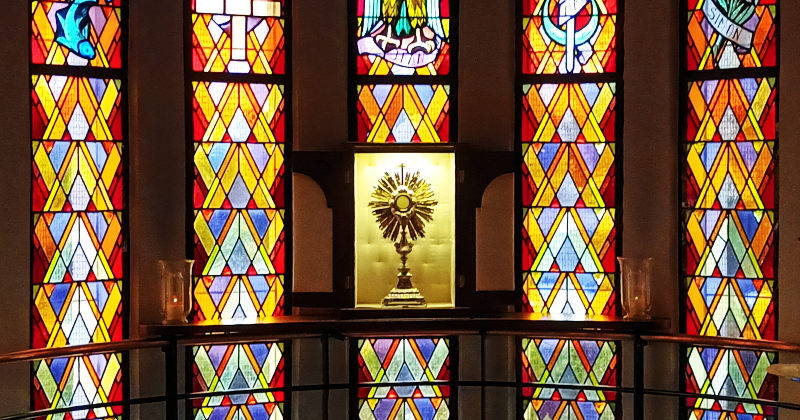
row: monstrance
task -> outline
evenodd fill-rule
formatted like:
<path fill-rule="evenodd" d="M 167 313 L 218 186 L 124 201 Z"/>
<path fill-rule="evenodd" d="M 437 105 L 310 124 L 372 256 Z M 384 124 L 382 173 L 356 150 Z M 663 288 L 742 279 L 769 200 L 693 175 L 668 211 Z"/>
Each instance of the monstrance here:
<path fill-rule="evenodd" d="M 425 306 L 425 298 L 412 283 L 410 269 L 407 265 L 408 256 L 412 250 L 414 241 L 425 236 L 424 225 L 433 220 L 433 209 L 438 203 L 434 198 L 434 193 L 429 183 L 423 179 L 419 172 L 408 174 L 404 173 L 405 166 L 401 164 L 399 173 L 390 174 L 386 172 L 370 196 L 375 199 L 368 204 L 385 238 L 391 239 L 394 243 L 395 249 L 400 256 L 401 265 L 398 267 L 397 284 L 384 298 L 382 303 L 386 306 Z"/>

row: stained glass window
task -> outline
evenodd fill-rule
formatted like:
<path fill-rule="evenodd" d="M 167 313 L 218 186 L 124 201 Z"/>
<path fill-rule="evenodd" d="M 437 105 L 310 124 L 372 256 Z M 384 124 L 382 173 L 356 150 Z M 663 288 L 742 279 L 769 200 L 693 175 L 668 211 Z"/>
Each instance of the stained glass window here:
<path fill-rule="evenodd" d="M 613 386 L 617 384 L 617 366 L 618 360 L 615 342 L 602 341 L 575 341 L 551 339 L 522 339 L 523 350 L 522 381 L 526 383 L 533 382 L 537 383 L 600 386 L 604 385 Z M 522 389 L 524 419 L 615 419 L 615 403 L 616 395 L 612 392 L 575 389 L 526 387 Z"/>
<path fill-rule="evenodd" d="M 449 419 L 453 406 L 451 388 L 448 384 L 451 379 L 450 354 L 451 339 L 445 338 L 420 338 L 375 338 L 358 340 L 357 359 L 358 381 L 359 385 L 373 385 L 359 388 L 357 406 L 358 418 L 362 420 L 390 420 L 411 419 L 428 420 Z M 416 384 L 384 386 L 380 383 L 403 383 L 416 381 Z"/>
<path fill-rule="evenodd" d="M 123 56 L 126 6 L 122 0 L 75 0 L 71 1 L 30 1 L 32 201 L 32 348 L 46 348 L 118 341 L 128 335 L 125 323 L 127 280 L 125 246 L 128 236 L 126 228 L 127 208 L 125 167 L 127 138 L 124 127 L 126 89 Z M 67 408 L 79 405 L 121 402 L 124 397 L 125 354 L 94 354 L 85 356 L 42 360 L 33 364 L 33 409 Z M 116 418 L 122 414 L 121 404 L 108 407 L 67 412 L 68 418 Z"/>
<path fill-rule="evenodd" d="M 358 86 L 358 98 L 357 109 L 358 113 L 357 130 L 359 138 L 368 143 L 446 143 L 450 136 L 450 93 L 450 87 L 446 85 L 382 85 L 366 85 Z"/>
<path fill-rule="evenodd" d="M 193 370 L 193 391 L 214 392 L 281 387 L 285 384 L 284 353 L 285 344 L 272 342 L 230 346 L 226 345 L 200 346 L 192 348 L 194 361 Z M 283 420 L 285 411 L 285 397 L 283 392 L 255 392 L 250 394 L 238 394 L 214 396 L 193 400 L 194 419 L 199 420 L 243 418 L 266 420 Z"/>
<path fill-rule="evenodd" d="M 687 71 L 768 67 L 775 67 L 777 59 L 777 8 L 778 0 L 763 0 L 756 2 L 713 0 L 687 0 L 686 45 Z"/>
<path fill-rule="evenodd" d="M 686 312 L 684 330 L 689 334 L 757 339 L 776 339 L 777 239 L 776 155 L 777 151 L 777 0 L 750 2 L 709 0 L 688 0 L 685 4 L 686 65 L 681 74 L 686 87 L 684 111 L 685 137 L 682 142 L 683 212 L 682 228 L 684 239 L 682 246 L 683 303 Z M 774 353 L 695 347 L 685 347 L 685 389 L 690 392 L 751 399 L 777 399 L 776 378 L 766 375 L 766 368 L 777 359 Z M 774 409 L 754 404 L 690 397 L 686 402 L 686 417 L 693 419 L 724 417 L 735 419 L 777 417 Z"/>
<path fill-rule="evenodd" d="M 350 0 L 354 2 L 355 23 L 350 29 L 355 32 L 354 78 L 358 82 L 349 88 L 354 90 L 352 135 L 355 141 L 373 143 L 447 143 L 455 140 L 451 135 L 450 104 L 455 95 L 456 66 L 451 66 L 451 57 L 456 57 L 452 34 L 458 26 L 455 12 L 449 0 L 402 1 L 378 0 Z"/>
<path fill-rule="evenodd" d="M 391 144 L 416 143 L 440 144 L 456 141 L 451 111 L 457 99 L 457 46 L 455 42 L 458 25 L 456 3 L 449 0 L 350 0 L 350 29 L 355 45 L 351 46 L 351 81 L 350 126 L 351 140 L 364 143 Z M 410 337 L 406 338 L 361 338 L 352 349 L 357 361 L 355 379 L 361 386 L 356 395 L 351 395 L 351 407 L 355 417 L 365 420 L 389 420 L 410 419 L 431 420 L 449 419 L 457 406 L 452 400 L 450 354 L 455 339 L 443 337 Z M 388 382 L 427 382 L 400 386 L 376 386 Z"/>
<path fill-rule="evenodd" d="M 192 70 L 199 72 L 224 73 L 280 74 L 285 74 L 286 47 L 284 7 L 283 0 L 192 0 Z"/>
<path fill-rule="evenodd" d="M 447 0 L 404 1 L 361 0 L 357 1 L 357 48 L 359 54 L 357 58 L 357 75 L 407 75 L 411 74 L 424 75 L 446 75 L 450 73 L 451 23 L 450 4 Z"/>
<path fill-rule="evenodd" d="M 617 64 L 618 2 L 614 0 L 559 1 L 555 0 L 521 0 L 522 21 L 519 26 L 522 39 L 519 95 L 521 115 L 518 150 L 522 157 L 522 166 L 519 172 L 522 207 L 519 212 L 521 250 L 519 270 L 523 311 L 545 314 L 616 315 L 616 274 L 618 202 L 616 163 L 620 129 L 616 105 L 620 88 L 621 74 Z M 578 341 L 526 338 L 522 340 L 522 380 L 527 383 L 608 386 L 619 385 L 617 343 L 602 341 Z M 619 406 L 616 393 L 574 389 L 531 387 L 522 389 L 522 419 L 615 418 Z"/>
<path fill-rule="evenodd" d="M 194 238 L 191 254 L 194 259 L 194 306 L 191 316 L 193 320 L 250 322 L 288 313 L 285 303 L 287 204 L 287 148 L 291 148 L 287 108 L 289 82 L 286 66 L 288 54 L 287 11 L 291 9 L 287 1 L 261 0 L 194 0 L 190 2 L 191 60 L 189 88 L 192 99 L 190 135 L 193 173 L 189 203 L 194 213 L 190 223 Z M 190 363 L 193 374 L 190 389 L 195 392 L 217 392 L 284 387 L 287 383 L 285 372 L 287 343 L 265 342 L 261 343 L 193 347 Z M 193 400 L 191 417 L 195 419 L 237 418 L 282 419 L 288 415 L 284 392 L 254 392 Z M 238 73 L 235 83 L 229 76 Z"/>
<path fill-rule="evenodd" d="M 31 62 L 35 64 L 81 66 L 121 69 L 123 65 L 122 60 L 122 0 L 94 0 L 90 1 L 68 0 L 55 0 L 53 1 L 32 1 L 31 46 Z M 69 19 L 73 19 L 71 26 Z"/>
<path fill-rule="evenodd" d="M 692 347 L 687 349 L 686 386 L 688 392 L 752 399 L 773 399 L 777 394 L 777 382 L 774 377 L 766 373 L 767 367 L 776 361 L 776 353 L 771 353 L 746 350 L 734 350 L 714 348 Z M 743 419 L 777 419 L 777 409 L 753 403 L 703 398 L 690 398 L 686 400 L 689 408 L 688 419 L 695 420 L 714 418 Z"/>
<path fill-rule="evenodd" d="M 555 1 L 549 0 L 523 0 L 523 14 L 522 29 L 523 33 L 522 70 L 524 74 L 615 73 L 617 62 L 616 56 L 617 16 L 618 0 Z"/>

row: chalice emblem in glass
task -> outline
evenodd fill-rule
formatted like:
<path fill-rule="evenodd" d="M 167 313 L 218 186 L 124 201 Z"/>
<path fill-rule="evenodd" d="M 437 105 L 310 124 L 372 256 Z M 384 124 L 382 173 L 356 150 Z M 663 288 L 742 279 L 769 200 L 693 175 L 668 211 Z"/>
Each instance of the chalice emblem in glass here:
<path fill-rule="evenodd" d="M 412 282 L 412 275 L 407 263 L 415 241 L 425 237 L 424 225 L 432 221 L 434 208 L 438 203 L 434 198 L 434 192 L 429 183 L 423 179 L 418 171 L 412 174 L 404 173 L 405 166 L 401 164 L 399 173 L 390 174 L 386 172 L 380 180 L 371 195 L 373 200 L 368 204 L 385 238 L 393 241 L 396 252 L 400 255 L 401 264 L 398 268 L 397 284 L 384 298 L 382 302 L 383 306 L 425 306 L 426 300 Z"/>

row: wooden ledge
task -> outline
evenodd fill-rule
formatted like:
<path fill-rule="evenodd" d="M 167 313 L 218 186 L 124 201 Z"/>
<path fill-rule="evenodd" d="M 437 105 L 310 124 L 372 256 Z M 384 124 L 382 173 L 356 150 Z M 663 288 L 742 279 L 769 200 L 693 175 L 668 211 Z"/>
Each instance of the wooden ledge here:
<path fill-rule="evenodd" d="M 353 311 L 344 316 L 288 316 L 267 318 L 250 321 L 232 322 L 210 321 L 192 324 L 163 325 L 159 324 L 143 325 L 141 333 L 149 336 L 182 339 L 208 339 L 208 335 L 221 335 L 234 340 L 239 336 L 271 338 L 276 339 L 325 334 L 335 336 L 397 336 L 495 334 L 568 338 L 572 334 L 582 337 L 602 338 L 612 335 L 619 335 L 623 338 L 636 335 L 664 333 L 669 327 L 669 319 L 631 320 L 601 316 L 538 315 L 534 314 L 510 313 L 493 315 L 453 316 L 445 311 L 437 311 L 438 316 L 433 316 L 433 312 L 421 316 L 420 312 L 405 316 L 402 310 L 394 312 L 394 317 L 359 316 L 360 311 Z M 215 337 L 212 341 L 221 341 L 224 337 Z M 370 315 L 368 310 L 361 315 Z"/>

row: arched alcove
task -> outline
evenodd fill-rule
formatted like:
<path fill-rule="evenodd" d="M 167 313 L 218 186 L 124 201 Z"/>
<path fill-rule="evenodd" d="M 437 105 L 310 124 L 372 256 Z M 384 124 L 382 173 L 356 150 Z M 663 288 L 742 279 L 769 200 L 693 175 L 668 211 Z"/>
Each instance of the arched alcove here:
<path fill-rule="evenodd" d="M 293 173 L 293 272 L 294 276 L 293 285 L 293 292 L 332 292 L 332 269 L 333 255 L 332 244 L 333 230 L 332 226 L 333 218 L 332 211 L 328 206 L 324 192 L 320 187 L 311 177 L 298 173 Z"/>
<path fill-rule="evenodd" d="M 483 194 L 480 208 L 476 208 L 476 287 L 478 291 L 514 290 L 514 234 L 513 230 L 514 220 L 514 176 L 510 172 L 496 178 L 488 185 Z"/>

